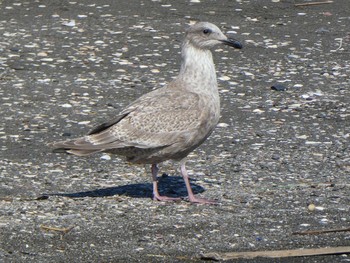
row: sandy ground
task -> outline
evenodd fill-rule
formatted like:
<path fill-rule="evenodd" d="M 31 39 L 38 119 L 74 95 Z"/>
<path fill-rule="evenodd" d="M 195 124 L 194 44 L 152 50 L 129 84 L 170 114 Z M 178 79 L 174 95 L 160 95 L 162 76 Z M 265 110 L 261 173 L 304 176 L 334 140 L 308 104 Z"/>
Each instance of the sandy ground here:
<path fill-rule="evenodd" d="M 0 129 L 1 145 L 0 172 L 0 262 L 198 262 L 202 253 L 350 246 L 350 232 L 333 232 L 324 234 L 304 235 L 292 234 L 299 231 L 349 228 L 350 120 L 350 6 L 348 0 L 336 0 L 331 4 L 297 7 L 295 3 L 305 3 L 311 1 L 248 1 L 148 1 L 13 1 L 1 0 L 0 5 L 0 113 L 3 121 Z M 183 202 L 161 203 L 150 200 L 152 189 L 148 167 L 129 165 L 117 157 L 99 154 L 86 158 L 54 153 L 45 145 L 49 142 L 77 137 L 86 133 L 95 125 L 111 118 L 130 102 L 146 92 L 166 84 L 178 71 L 180 46 L 186 24 L 193 20 L 210 21 L 245 44 L 241 51 L 219 46 L 213 53 L 217 70 L 222 102 L 222 120 L 213 135 L 189 157 L 188 165 L 195 194 L 221 201 L 219 206 L 192 205 L 186 201 L 186 190 L 176 167 L 171 162 L 162 164 L 161 193 L 185 198 Z M 343 254 L 286 259 L 282 262 L 349 262 L 350 255 Z M 277 262 L 269 259 L 253 259 L 248 262 Z M 285 90 L 277 91 L 270 88 L 282 86 Z"/>

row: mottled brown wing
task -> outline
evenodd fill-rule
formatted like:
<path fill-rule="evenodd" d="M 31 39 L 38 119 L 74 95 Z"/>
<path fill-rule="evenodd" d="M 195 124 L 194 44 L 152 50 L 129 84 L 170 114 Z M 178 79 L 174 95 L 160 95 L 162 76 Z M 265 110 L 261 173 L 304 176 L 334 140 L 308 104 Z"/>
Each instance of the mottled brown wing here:
<path fill-rule="evenodd" d="M 106 124 L 107 128 L 89 136 L 89 141 L 94 145 L 98 145 L 106 149 L 118 148 L 123 147 L 151 148 L 167 146 L 172 144 L 196 130 L 200 124 L 201 107 L 198 94 L 192 93 L 184 93 L 179 91 L 167 90 L 157 90 L 141 97 L 124 110 L 119 116 L 123 116 L 123 118 L 117 119 L 116 123 L 111 125 L 111 123 Z"/>
<path fill-rule="evenodd" d="M 131 104 L 114 119 L 98 126 L 91 131 L 89 135 L 73 140 L 55 143 L 50 146 L 57 148 L 79 150 L 83 150 L 89 152 L 118 148 L 133 147 L 146 149 L 149 148 L 156 148 L 168 146 L 192 136 L 200 125 L 201 108 L 199 95 L 192 93 L 166 89 L 159 89 L 144 95 Z"/>

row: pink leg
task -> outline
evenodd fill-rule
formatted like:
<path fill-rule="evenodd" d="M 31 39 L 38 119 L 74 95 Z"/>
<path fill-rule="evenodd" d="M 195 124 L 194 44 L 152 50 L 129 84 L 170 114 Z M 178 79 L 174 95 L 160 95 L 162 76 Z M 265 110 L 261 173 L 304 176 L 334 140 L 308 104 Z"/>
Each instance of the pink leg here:
<path fill-rule="evenodd" d="M 189 177 L 187 171 L 185 167 L 185 162 L 182 162 L 181 165 L 181 172 L 186 185 L 186 187 L 188 194 L 189 201 L 192 203 L 205 204 L 218 204 L 218 202 L 213 200 L 210 200 L 202 198 L 198 198 L 194 196 L 189 180 Z"/>
<path fill-rule="evenodd" d="M 151 167 L 152 172 L 153 186 L 153 200 L 162 201 L 177 201 L 182 199 L 180 198 L 175 198 L 164 196 L 160 196 L 159 192 L 158 191 L 158 183 L 157 176 L 159 169 L 157 165 L 158 164 L 152 164 L 152 169 Z"/>

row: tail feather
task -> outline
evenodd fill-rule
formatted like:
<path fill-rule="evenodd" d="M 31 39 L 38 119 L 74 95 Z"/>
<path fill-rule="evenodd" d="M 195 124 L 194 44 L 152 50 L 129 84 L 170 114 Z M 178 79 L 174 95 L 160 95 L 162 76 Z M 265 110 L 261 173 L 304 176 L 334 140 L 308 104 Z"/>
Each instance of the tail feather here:
<path fill-rule="evenodd" d="M 91 154 L 103 151 L 103 149 L 101 150 L 81 150 L 69 149 L 71 150 L 66 150 L 66 152 L 74 155 L 81 156 L 87 156 Z"/>
<path fill-rule="evenodd" d="M 58 153 L 63 153 L 61 152 L 73 154 L 79 156 L 86 156 L 95 153 L 113 149 L 118 148 L 132 147 L 132 144 L 126 144 L 122 142 L 115 141 L 114 144 L 111 140 L 101 144 L 97 143 L 93 140 L 91 140 L 90 136 L 81 137 L 76 139 L 56 142 L 50 143 L 47 145 L 51 148 L 53 148 L 53 152 Z"/>
<path fill-rule="evenodd" d="M 53 148 L 53 152 L 57 152 L 55 153 L 61 152 L 70 153 L 79 156 L 86 156 L 96 152 L 100 152 L 104 150 L 101 146 L 99 146 L 92 144 L 86 137 L 82 137 L 76 139 L 64 141 L 55 142 L 51 143 L 48 144 L 49 147 Z"/>

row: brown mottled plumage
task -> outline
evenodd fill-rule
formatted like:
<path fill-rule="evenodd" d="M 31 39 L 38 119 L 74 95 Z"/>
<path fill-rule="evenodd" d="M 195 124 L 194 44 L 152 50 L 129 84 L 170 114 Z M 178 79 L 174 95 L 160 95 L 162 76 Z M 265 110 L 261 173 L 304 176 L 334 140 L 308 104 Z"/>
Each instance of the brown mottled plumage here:
<path fill-rule="evenodd" d="M 208 200 L 195 197 L 191 189 L 185 165 L 184 158 L 204 141 L 212 132 L 219 120 L 220 114 L 220 101 L 217 86 L 215 67 L 212 59 L 212 55 L 209 49 L 218 44 L 224 44 L 238 48 L 242 48 L 241 44 L 233 39 L 229 39 L 213 24 L 206 22 L 198 22 L 190 27 L 186 32 L 186 36 L 182 48 L 182 62 L 180 72 L 177 78 L 164 87 L 153 91 L 142 96 L 131 104 L 114 119 L 97 127 L 84 137 L 66 141 L 52 143 L 51 146 L 57 149 L 63 149 L 70 153 L 80 156 L 84 156 L 97 152 L 107 152 L 124 156 L 130 162 L 152 164 L 153 186 L 153 198 L 157 200 L 166 201 L 179 199 L 159 195 L 157 184 L 157 163 L 170 159 L 181 161 L 181 171 L 186 184 L 190 201 L 197 203 L 215 203 Z"/>

